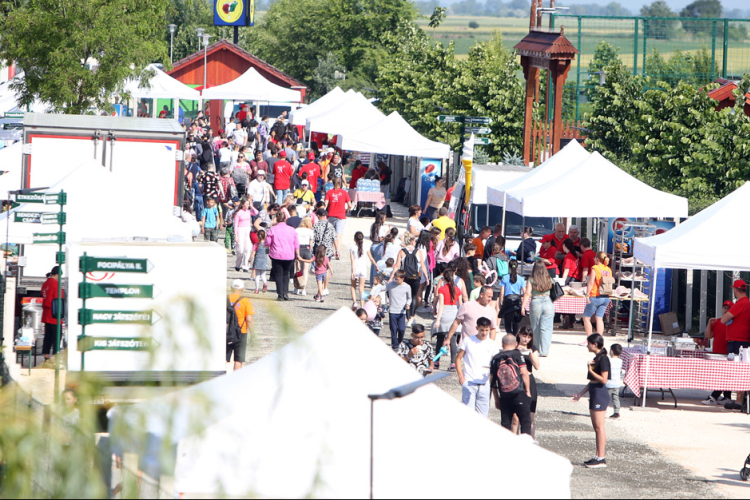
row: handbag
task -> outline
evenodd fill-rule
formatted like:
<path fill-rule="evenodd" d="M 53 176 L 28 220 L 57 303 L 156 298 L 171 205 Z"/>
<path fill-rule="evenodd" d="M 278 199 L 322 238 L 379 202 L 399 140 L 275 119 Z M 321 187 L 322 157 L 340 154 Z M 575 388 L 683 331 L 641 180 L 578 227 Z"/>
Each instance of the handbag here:
<path fill-rule="evenodd" d="M 563 288 L 558 282 L 553 280 L 552 288 L 550 290 L 550 298 L 553 303 L 560 299 L 564 294 Z"/>
<path fill-rule="evenodd" d="M 62 302 L 62 311 L 61 318 L 66 320 L 67 304 L 66 304 L 67 300 L 63 298 L 61 301 L 58 299 L 54 299 L 52 302 L 51 313 L 53 318 L 57 321 L 58 315 L 58 306 L 59 302 Z"/>

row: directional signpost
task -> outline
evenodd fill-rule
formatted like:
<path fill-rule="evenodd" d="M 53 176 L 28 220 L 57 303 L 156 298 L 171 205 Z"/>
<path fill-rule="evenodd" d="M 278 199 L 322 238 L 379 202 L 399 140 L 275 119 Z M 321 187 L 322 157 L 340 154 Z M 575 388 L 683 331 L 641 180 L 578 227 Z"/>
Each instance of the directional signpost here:
<path fill-rule="evenodd" d="M 59 244 L 57 245 L 65 244 L 66 240 L 66 234 L 63 232 L 59 232 L 55 233 L 33 233 L 33 243 L 36 244 Z"/>
<path fill-rule="evenodd" d="M 461 124 L 460 144 L 459 148 L 462 146 L 468 135 L 474 134 L 475 136 L 480 135 L 486 135 L 491 134 L 491 128 L 488 126 L 492 124 L 492 119 L 488 117 L 475 117 L 459 115 L 438 115 L 438 121 L 442 123 L 456 123 Z M 492 143 L 489 138 L 476 137 L 475 144 L 482 145 L 488 145 Z"/>
<path fill-rule="evenodd" d="M 119 299 L 151 299 L 158 295 L 158 289 L 150 284 L 100 284 L 87 282 L 87 274 L 95 272 L 148 274 L 155 266 L 147 259 L 117 258 L 108 257 L 104 258 L 88 256 L 85 252 L 79 262 L 80 271 L 83 275 L 83 281 L 79 286 L 79 296 L 82 300 L 83 308 L 78 311 L 78 322 L 81 326 L 82 333 L 78 338 L 78 349 L 81 353 L 81 372 L 85 371 L 85 352 L 96 350 L 150 351 L 159 346 L 152 338 L 86 337 L 86 326 L 97 324 L 119 325 L 132 324 L 152 325 L 162 318 L 153 310 L 95 310 L 87 308 L 87 300 L 100 298 Z"/>
<path fill-rule="evenodd" d="M 466 129 L 467 134 L 468 133 L 472 133 L 476 135 L 484 135 L 489 134 L 491 133 L 491 129 L 487 127 L 470 127 Z"/>
<path fill-rule="evenodd" d="M 482 145 L 488 145 L 492 143 L 491 139 L 489 138 L 475 138 L 475 144 Z"/>

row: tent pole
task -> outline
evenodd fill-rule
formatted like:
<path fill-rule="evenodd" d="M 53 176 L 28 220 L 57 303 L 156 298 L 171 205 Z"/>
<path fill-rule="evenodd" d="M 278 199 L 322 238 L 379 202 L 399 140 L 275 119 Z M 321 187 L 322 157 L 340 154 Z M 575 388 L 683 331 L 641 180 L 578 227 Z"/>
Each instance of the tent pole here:
<path fill-rule="evenodd" d="M 373 493 L 374 479 L 374 402 L 375 400 L 371 398 L 371 410 L 370 415 L 371 419 L 370 434 L 370 494 L 369 498 L 372 500 L 374 497 Z"/>
<path fill-rule="evenodd" d="M 502 218 L 502 234 L 505 235 L 506 217 L 507 198 L 507 194 L 505 192 L 504 195 L 504 200 Z M 489 225 L 489 205 L 488 208 L 488 224 L 486 225 Z"/>
<path fill-rule="evenodd" d="M 642 407 L 645 408 L 648 388 L 648 381 L 653 331 L 654 314 L 655 308 L 655 292 L 656 286 L 655 286 L 658 276 L 658 268 L 654 267 L 651 278 L 652 279 L 651 286 L 649 325 L 649 331 L 646 360 L 646 367 L 643 391 L 642 400 Z M 634 282 L 632 286 L 636 286 Z"/>
<path fill-rule="evenodd" d="M 521 263 L 522 265 L 525 261 L 525 247 L 524 243 L 525 229 L 525 216 L 522 216 L 522 226 L 521 231 L 522 229 L 521 238 Z"/>

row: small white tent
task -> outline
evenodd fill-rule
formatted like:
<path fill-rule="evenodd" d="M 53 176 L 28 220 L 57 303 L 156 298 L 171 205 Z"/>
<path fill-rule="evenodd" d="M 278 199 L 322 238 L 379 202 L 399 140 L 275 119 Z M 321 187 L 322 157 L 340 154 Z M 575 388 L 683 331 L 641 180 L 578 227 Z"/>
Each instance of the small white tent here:
<path fill-rule="evenodd" d="M 528 217 L 598 217 L 602 218 L 623 217 L 646 218 L 662 217 L 677 218 L 688 217 L 688 202 L 685 198 L 660 191 L 631 176 L 598 153 L 593 153 L 590 158 L 561 176 L 543 185 L 526 189 L 507 191 L 506 210 Z M 596 195 L 591 194 L 596 187 Z M 570 193 L 581 193 L 574 196 Z"/>
<path fill-rule="evenodd" d="M 342 102 L 355 93 L 352 89 L 345 93 L 340 87 L 336 87 L 331 91 L 304 108 L 300 108 L 291 112 L 290 122 L 294 125 L 299 126 L 305 126 L 307 118 L 316 114 L 322 113 L 337 106 Z"/>
<path fill-rule="evenodd" d="M 424 137 L 411 127 L 397 112 L 393 112 L 382 120 L 367 128 L 354 132 L 344 132 L 339 135 L 338 146 L 343 150 L 417 157 L 424 158 L 438 158 L 445 159 L 450 156 L 450 145 L 430 140 Z"/>
<path fill-rule="evenodd" d="M 497 186 L 488 186 L 487 191 L 487 199 L 489 204 L 497 206 L 505 206 L 507 191 L 527 189 L 543 185 L 564 174 L 589 158 L 590 154 L 578 142 L 574 140 L 549 159 L 523 176 Z"/>
<path fill-rule="evenodd" d="M 299 91 L 277 85 L 264 78 L 255 68 L 251 68 L 236 79 L 225 84 L 207 88 L 202 91 L 202 100 L 227 100 L 250 101 L 296 103 L 301 102 L 301 95 Z"/>
<path fill-rule="evenodd" d="M 296 341 L 241 370 L 155 400 L 113 410 L 110 426 L 114 452 L 143 453 L 143 444 L 152 450 L 176 449 L 173 495 L 285 498 L 368 498 L 370 491 L 370 394 L 380 394 L 422 378 L 358 321 L 351 311 L 341 309 Z M 375 498 L 570 498 L 571 462 L 532 444 L 528 437 L 518 437 L 480 416 L 435 386 L 427 386 L 402 399 L 374 402 L 373 494 Z M 456 457 L 434 460 L 434 437 L 445 434 L 447 428 Z M 544 480 L 528 481 L 529 463 L 544 474 Z M 436 467 L 448 470 L 452 479 L 434 482 Z M 154 452 L 141 455 L 141 463 L 147 465 Z M 144 442 L 134 438 L 133 431 L 147 434 Z M 150 474 L 171 475 L 171 470 L 156 470 Z"/>
<path fill-rule="evenodd" d="M 22 173 L 23 169 L 22 160 L 22 155 L 23 145 L 19 142 L 10 146 L 0 149 L 0 178 L 0 200 L 8 200 L 8 191 L 21 189 L 22 185 Z"/>
<path fill-rule="evenodd" d="M 361 94 L 356 93 L 336 107 L 321 114 L 308 118 L 306 127 L 308 131 L 335 135 L 355 132 L 372 126 L 384 119 L 385 115 L 372 104 Z"/>
<path fill-rule="evenodd" d="M 750 271 L 750 254 L 747 250 L 750 245 L 750 235 L 746 234 L 738 225 L 738 216 L 744 213 L 750 205 L 750 181 L 726 197 L 697 214 L 668 232 L 647 238 L 636 238 L 634 244 L 634 257 L 650 267 L 661 268 L 736 271 Z M 710 251 L 705 251 L 707 242 L 718 242 L 711 247 Z"/>
<path fill-rule="evenodd" d="M 200 93 L 192 88 L 173 78 L 160 69 L 156 65 L 152 64 L 145 69 L 148 71 L 152 71 L 154 74 L 144 87 L 140 87 L 140 82 L 134 79 L 126 82 L 125 90 L 130 93 L 132 98 L 149 99 L 167 99 L 200 100 Z"/>

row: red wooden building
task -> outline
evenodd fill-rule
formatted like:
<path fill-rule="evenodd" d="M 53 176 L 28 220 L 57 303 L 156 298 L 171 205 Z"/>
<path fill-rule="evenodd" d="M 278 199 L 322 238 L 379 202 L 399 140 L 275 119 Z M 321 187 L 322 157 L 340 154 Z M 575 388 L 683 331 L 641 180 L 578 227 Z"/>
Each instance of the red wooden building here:
<path fill-rule="evenodd" d="M 738 89 L 737 81 L 723 79 L 719 78 L 712 83 L 720 84 L 719 88 L 713 90 L 708 93 L 709 97 L 718 101 L 718 104 L 716 108 L 717 111 L 727 108 L 734 108 L 736 100 L 733 92 Z M 750 92 L 745 96 L 744 111 L 746 115 L 750 116 Z"/>
<path fill-rule="evenodd" d="M 207 46 L 207 67 L 206 76 L 208 88 L 224 84 L 234 80 L 252 67 L 256 69 L 261 75 L 273 83 L 283 87 L 299 90 L 303 101 L 308 89 L 305 84 L 237 46 L 226 40 L 222 40 Z M 167 74 L 187 85 L 202 86 L 204 82 L 204 50 L 201 50 L 175 63 L 172 70 Z M 221 114 L 221 101 L 210 101 L 209 112 L 214 130 L 219 130 L 219 118 Z"/>

